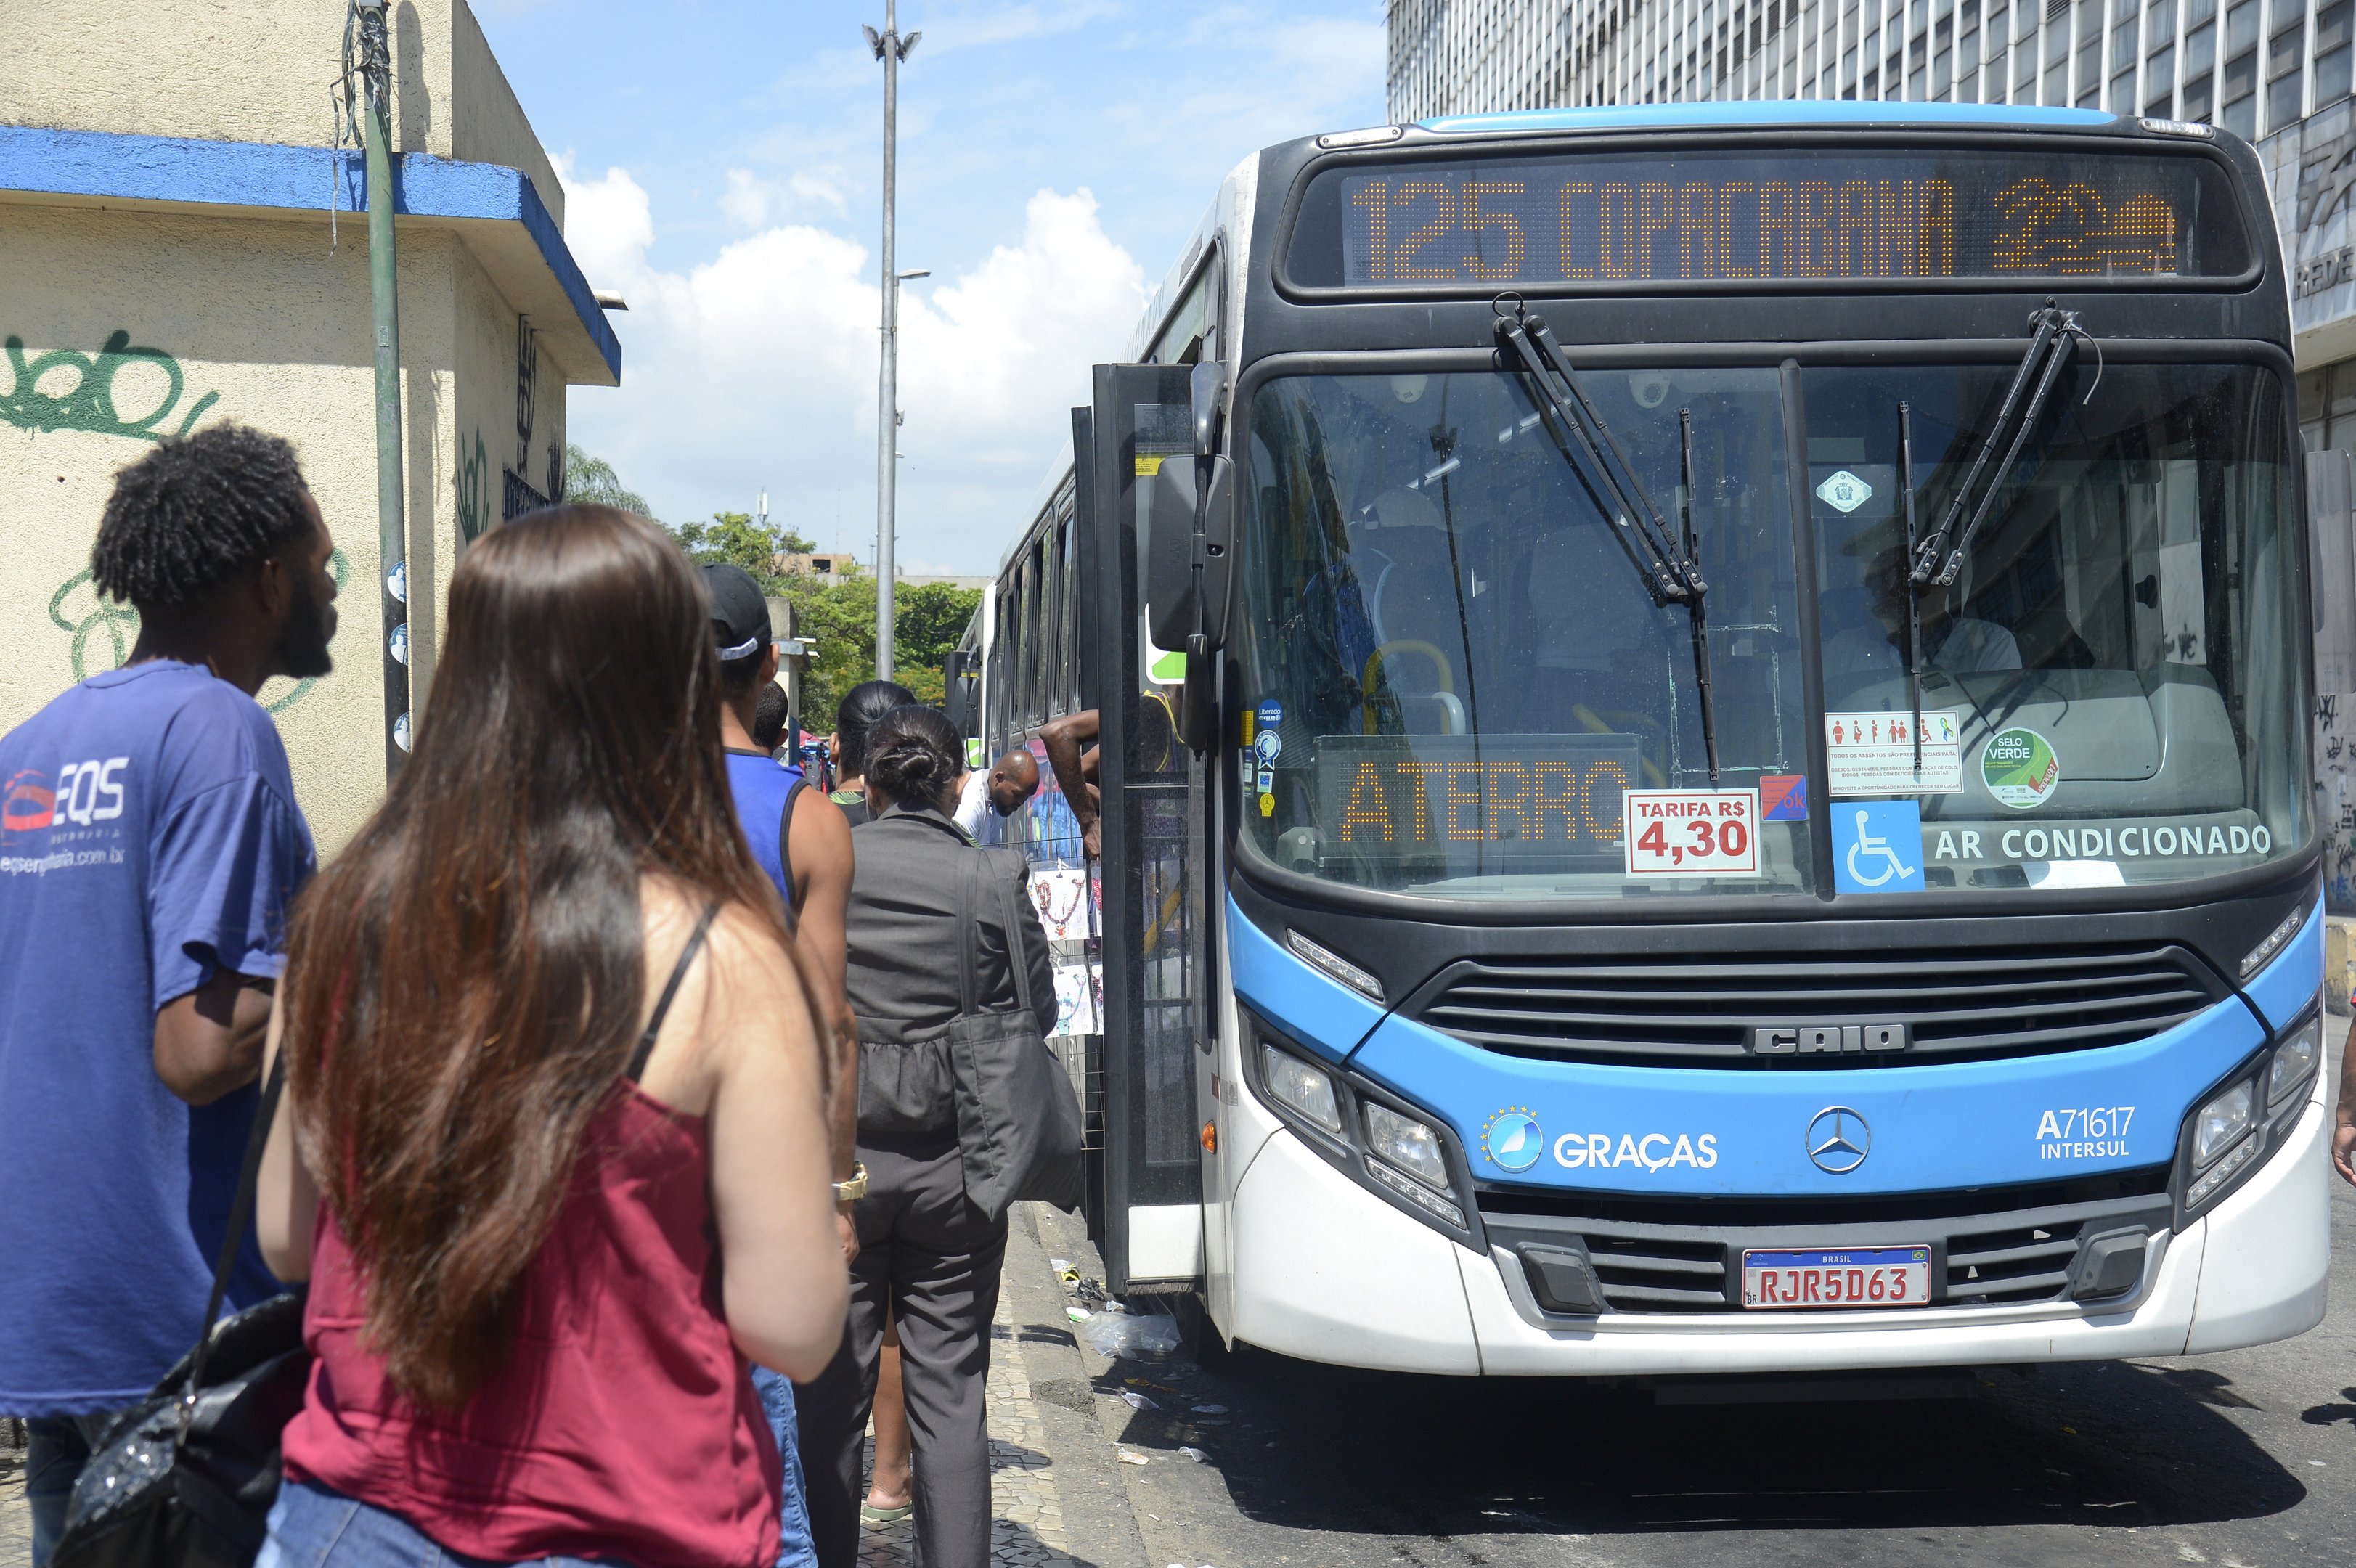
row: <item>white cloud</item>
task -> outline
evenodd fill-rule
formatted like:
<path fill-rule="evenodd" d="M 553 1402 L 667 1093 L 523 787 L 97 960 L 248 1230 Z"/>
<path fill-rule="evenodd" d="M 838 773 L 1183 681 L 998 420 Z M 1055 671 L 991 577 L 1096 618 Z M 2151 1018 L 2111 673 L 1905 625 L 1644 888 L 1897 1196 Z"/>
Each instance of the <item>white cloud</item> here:
<path fill-rule="evenodd" d="M 574 173 L 573 156 L 568 153 L 552 160 L 565 191 L 567 244 L 594 289 L 610 289 L 621 286 L 623 274 L 637 268 L 654 236 L 648 195 L 624 169 L 611 167 L 600 180 L 584 180 Z"/>
<path fill-rule="evenodd" d="M 868 247 L 819 224 L 768 222 L 785 209 L 829 205 L 825 194 L 732 175 L 719 205 L 738 224 L 770 223 L 681 272 L 649 261 L 656 232 L 647 192 L 621 167 L 584 180 L 565 159 L 569 241 L 594 286 L 622 291 L 632 308 L 614 321 L 625 345 L 621 389 L 574 389 L 569 397 L 573 439 L 606 459 L 667 517 L 677 520 L 724 506 L 747 508 L 758 489 L 771 492 L 773 516 L 824 544 L 872 554 L 880 297 Z M 1145 300 L 1143 270 L 1103 231 L 1093 195 L 1041 190 L 1027 202 L 1020 232 L 967 272 L 902 297 L 899 515 L 902 560 L 950 571 L 990 571 L 1068 433 L 1068 408 L 1087 396 L 1088 366 L 1118 352 Z"/>
<path fill-rule="evenodd" d="M 718 202 L 723 215 L 739 229 L 759 229 L 790 214 L 824 207 L 839 216 L 847 214 L 845 197 L 833 181 L 810 172 L 796 172 L 784 180 L 767 179 L 742 167 L 726 171 L 725 187 Z"/>

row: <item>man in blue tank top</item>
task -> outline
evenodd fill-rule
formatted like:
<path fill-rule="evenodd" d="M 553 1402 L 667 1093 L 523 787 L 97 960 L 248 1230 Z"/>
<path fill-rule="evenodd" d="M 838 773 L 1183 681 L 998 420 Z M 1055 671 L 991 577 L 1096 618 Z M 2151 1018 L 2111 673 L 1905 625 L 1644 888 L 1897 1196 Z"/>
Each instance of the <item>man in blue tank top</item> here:
<path fill-rule="evenodd" d="M 801 768 L 777 763 L 754 738 L 761 691 L 773 681 L 780 663 L 766 600 L 752 575 L 734 565 L 706 564 L 704 577 L 721 673 L 721 729 L 734 808 L 755 860 L 780 891 L 809 974 L 823 994 L 815 999 L 832 1028 L 836 1052 L 836 1089 L 830 1114 L 834 1171 L 839 1184 L 852 1179 L 857 1096 L 857 1028 L 849 1012 L 844 983 L 846 957 L 845 914 L 851 880 L 852 853 L 849 826 L 841 810 L 804 782 Z M 785 1474 L 780 1568 L 815 1564 L 798 1458 L 792 1386 L 787 1380 L 757 1366 L 753 1374 L 777 1441 Z M 849 1200 L 838 1202 L 837 1221 L 848 1258 L 857 1251 Z"/>

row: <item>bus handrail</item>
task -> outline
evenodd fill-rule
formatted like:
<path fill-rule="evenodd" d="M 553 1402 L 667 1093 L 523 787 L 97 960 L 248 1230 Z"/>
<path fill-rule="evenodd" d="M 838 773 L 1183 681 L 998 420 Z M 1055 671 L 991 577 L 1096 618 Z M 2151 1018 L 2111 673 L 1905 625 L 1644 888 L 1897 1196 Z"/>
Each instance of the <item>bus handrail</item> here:
<path fill-rule="evenodd" d="M 1395 652 L 1419 653 L 1432 661 L 1439 676 L 1439 691 L 1433 695 L 1454 699 L 1452 664 L 1438 646 L 1423 640 L 1399 638 L 1384 643 L 1368 657 L 1362 674 L 1362 725 L 1365 734 L 1376 734 L 1376 718 L 1372 702 L 1376 678 L 1385 660 Z M 1442 706 L 1450 708 L 1462 734 L 1465 722 L 1461 702 L 1452 701 Z"/>

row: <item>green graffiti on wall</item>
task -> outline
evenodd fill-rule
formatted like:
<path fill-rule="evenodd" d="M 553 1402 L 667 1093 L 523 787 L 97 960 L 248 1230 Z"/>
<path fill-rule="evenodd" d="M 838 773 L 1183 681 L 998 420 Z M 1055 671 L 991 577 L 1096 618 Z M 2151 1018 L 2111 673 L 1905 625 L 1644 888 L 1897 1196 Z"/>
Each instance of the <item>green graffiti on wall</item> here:
<path fill-rule="evenodd" d="M 83 571 L 61 584 L 49 601 L 48 614 L 53 624 L 70 634 L 70 657 L 73 678 L 78 682 L 93 674 L 120 667 L 135 644 L 141 620 L 136 610 L 96 592 L 91 571 Z M 282 712 L 302 700 L 317 682 L 305 678 L 263 705 L 272 714 Z M 348 578 L 348 561 L 340 549 L 332 550 L 328 565 L 332 580 L 340 591 Z"/>
<path fill-rule="evenodd" d="M 463 457 L 455 481 L 456 492 L 457 523 L 461 538 L 461 549 L 475 541 L 488 526 L 487 453 L 478 426 L 471 457 Z"/>
<path fill-rule="evenodd" d="M 187 385 L 177 361 L 165 350 L 132 345 L 126 330 L 112 332 L 95 357 L 60 348 L 27 360 L 23 338 L 11 335 L 5 341 L 5 357 L 13 373 L 12 385 L 0 394 L 0 420 L 33 433 L 64 429 L 159 441 L 171 434 L 185 434 L 221 395 L 208 391 L 190 407 L 175 429 L 157 429 L 177 406 Z M 121 411 L 115 400 L 115 379 L 126 367 L 147 366 L 162 372 L 165 382 L 153 408 L 135 415 Z"/>

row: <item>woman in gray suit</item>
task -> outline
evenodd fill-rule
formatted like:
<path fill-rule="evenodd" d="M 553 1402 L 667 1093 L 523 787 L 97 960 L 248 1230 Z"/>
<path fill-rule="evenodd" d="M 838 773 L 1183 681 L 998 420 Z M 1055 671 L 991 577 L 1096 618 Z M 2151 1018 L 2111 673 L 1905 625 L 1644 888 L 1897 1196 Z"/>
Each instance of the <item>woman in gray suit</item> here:
<path fill-rule="evenodd" d="M 953 819 L 964 742 L 938 710 L 912 704 L 887 712 L 867 735 L 865 783 L 875 817 L 853 829 L 854 873 L 847 920 L 847 991 L 862 1040 L 858 1154 L 870 1187 L 854 1210 L 859 1242 L 849 1332 L 832 1365 L 799 1394 L 801 1450 L 819 1568 L 854 1568 L 858 1553 L 861 1454 L 887 1309 L 896 1313 L 905 1400 L 914 1435 L 913 1499 L 921 1560 L 931 1568 L 988 1568 L 991 1491 L 984 1388 L 1007 1227 L 968 1199 L 946 1029 L 962 1012 L 959 946 L 971 943 L 976 1010 L 1004 1012 L 1018 1004 L 1015 965 L 1023 965 L 1042 1035 L 1055 1027 L 1055 1007 L 1047 941 L 1024 888 L 1029 867 L 1020 850 L 978 848 Z M 968 861 L 980 857 L 979 897 L 969 891 Z M 1002 880 L 1014 884 L 1012 901 L 997 897 Z"/>

